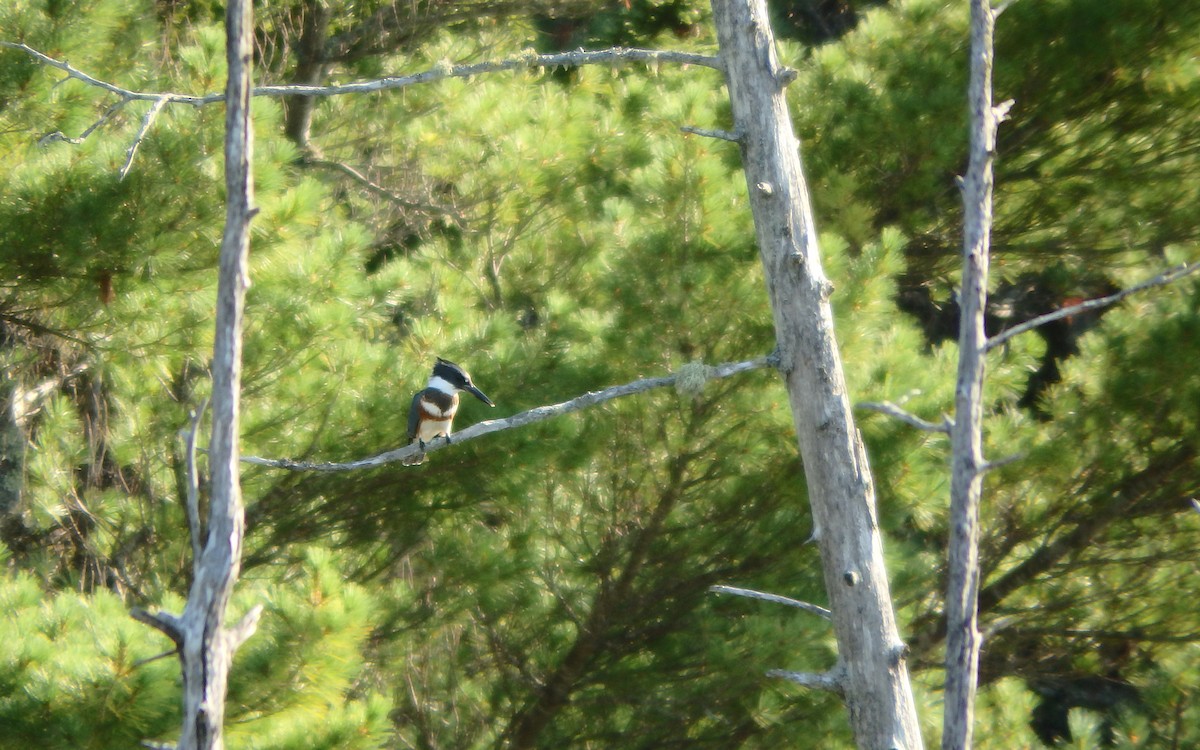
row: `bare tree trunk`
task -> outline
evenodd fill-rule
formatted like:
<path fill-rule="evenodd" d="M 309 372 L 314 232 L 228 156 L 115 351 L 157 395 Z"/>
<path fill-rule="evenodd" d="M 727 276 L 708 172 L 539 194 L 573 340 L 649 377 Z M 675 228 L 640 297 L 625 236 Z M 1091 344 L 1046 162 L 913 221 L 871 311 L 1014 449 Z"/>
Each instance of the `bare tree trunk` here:
<path fill-rule="evenodd" d="M 977 683 L 980 640 L 977 617 L 979 587 L 978 522 L 983 473 L 986 467 L 982 446 L 982 393 L 987 343 L 984 321 L 988 276 L 993 180 L 992 167 L 999 116 L 993 107 L 991 82 L 994 16 L 988 0 L 971 0 L 971 24 L 969 97 L 970 115 L 970 149 L 968 170 L 962 186 L 965 213 L 958 372 L 956 390 L 956 418 L 951 432 L 952 454 L 951 502 L 947 611 L 947 634 L 945 700 L 942 750 L 966 750 L 971 746 L 974 703 Z"/>
<path fill-rule="evenodd" d="M 223 746 L 223 723 L 228 673 L 234 651 L 254 631 L 261 608 L 255 607 L 236 627 L 224 627 L 227 605 L 240 568 L 245 516 L 240 493 L 238 439 L 243 307 L 248 281 L 249 224 L 253 215 L 252 134 L 250 115 L 252 14 L 250 0 L 229 0 L 226 17 L 228 70 L 225 151 L 227 200 L 226 223 L 220 252 L 212 390 L 213 423 L 210 444 L 211 495 L 206 544 L 194 564 L 193 584 L 182 616 L 135 611 L 133 616 L 163 631 L 175 641 L 180 656 L 183 682 L 183 721 L 178 750 L 220 750 Z"/>
<path fill-rule="evenodd" d="M 858 748 L 874 750 L 922 748 L 922 742 L 905 660 L 906 649 L 899 636 L 890 597 L 876 515 L 874 489 L 861 437 L 854 423 L 834 333 L 832 313 L 828 300 L 832 288 L 822 269 L 810 202 L 783 90 L 795 74 L 779 65 L 764 0 L 713 0 L 713 8 L 735 123 L 735 136 L 741 145 L 747 183 L 775 324 L 779 353 L 799 442 L 839 650 L 839 664 L 831 674 L 817 676 L 807 684 L 832 684 L 844 695 Z"/>
<path fill-rule="evenodd" d="M 222 734 L 227 676 L 233 653 L 254 626 L 225 629 L 224 622 L 227 604 L 240 569 L 244 522 L 239 476 L 239 410 L 244 297 L 249 284 L 247 262 L 253 194 L 251 167 L 253 142 L 250 112 L 252 33 L 251 0 L 229 0 L 226 21 L 227 31 L 226 144 L 225 161 L 227 200 L 226 221 L 219 261 L 219 276 L 213 361 L 212 426 L 209 455 L 212 482 L 207 544 L 195 568 L 195 576 L 182 619 L 183 645 L 184 721 L 180 749 L 217 750 L 223 746 Z"/>

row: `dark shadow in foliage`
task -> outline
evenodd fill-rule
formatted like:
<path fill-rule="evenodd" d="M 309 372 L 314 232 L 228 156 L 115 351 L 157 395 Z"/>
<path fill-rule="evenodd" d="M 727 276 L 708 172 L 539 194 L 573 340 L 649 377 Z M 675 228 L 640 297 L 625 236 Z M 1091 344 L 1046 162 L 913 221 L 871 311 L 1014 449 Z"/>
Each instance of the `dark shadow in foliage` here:
<path fill-rule="evenodd" d="M 1080 677 L 1044 679 L 1033 682 L 1030 686 L 1040 699 L 1032 714 L 1030 725 L 1040 740 L 1049 747 L 1074 741 L 1069 724 L 1069 713 L 1071 709 L 1082 708 L 1100 713 L 1103 717 L 1100 727 L 1100 745 L 1107 747 L 1115 745 L 1114 726 L 1121 708 L 1137 705 L 1140 701 L 1139 691 L 1128 683 L 1114 678 L 1095 676 L 1078 676 Z"/>
<path fill-rule="evenodd" d="M 818 45 L 838 40 L 857 26 L 862 13 L 870 8 L 887 5 L 889 0 L 769 0 L 768 5 L 772 15 L 772 25 L 778 36 L 797 40 L 808 45 Z"/>
<path fill-rule="evenodd" d="M 1104 276 L 1074 277 L 1060 265 L 1046 270 L 1022 274 L 1013 281 L 1002 281 L 988 299 L 985 320 L 986 333 L 991 336 L 1044 314 L 1090 299 L 1112 294 L 1119 288 Z M 1102 308 L 1052 322 L 1035 329 L 1046 345 L 1038 369 L 1030 375 L 1018 405 L 1045 419 L 1045 412 L 1039 407 L 1039 400 L 1047 388 L 1061 381 L 1059 363 L 1078 353 L 1078 339 L 1097 324 L 1109 308 Z M 915 317 L 923 332 L 928 347 L 957 339 L 960 314 L 957 295 L 936 299 L 931 285 L 910 279 L 903 280 L 896 297 L 897 307 Z"/>

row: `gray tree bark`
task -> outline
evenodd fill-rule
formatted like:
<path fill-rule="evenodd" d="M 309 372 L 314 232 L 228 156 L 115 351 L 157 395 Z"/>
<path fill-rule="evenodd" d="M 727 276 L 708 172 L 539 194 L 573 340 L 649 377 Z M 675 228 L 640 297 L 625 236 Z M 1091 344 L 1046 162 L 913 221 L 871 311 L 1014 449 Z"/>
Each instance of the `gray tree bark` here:
<path fill-rule="evenodd" d="M 184 720 L 179 749 L 218 750 L 223 747 L 222 733 L 228 671 L 234 651 L 252 631 L 257 614 L 231 630 L 224 626 L 227 604 L 240 569 L 244 522 L 239 469 L 239 412 L 244 298 L 248 283 L 249 224 L 254 211 L 251 167 L 253 140 L 250 112 L 252 48 L 252 13 L 250 0 L 230 0 L 226 10 L 228 79 L 226 90 L 225 159 L 227 200 L 226 221 L 220 254 L 213 365 L 212 418 L 209 459 L 212 486 L 206 546 L 196 566 L 194 579 L 182 619 L 183 646 Z"/>
<path fill-rule="evenodd" d="M 741 146 L 749 196 L 775 324 L 781 370 L 785 378 L 805 473 L 839 651 L 839 665 L 826 678 L 844 695 L 857 745 L 865 750 L 919 749 L 923 747 L 905 659 L 906 648 L 898 635 L 877 522 L 874 490 L 865 451 L 853 419 L 835 336 L 829 297 L 833 289 L 823 272 L 809 197 L 783 89 L 795 75 L 779 64 L 764 0 L 713 0 L 713 9 L 738 140 Z"/>
<path fill-rule="evenodd" d="M 232 628 L 224 626 L 228 602 L 239 573 L 244 529 L 244 510 L 241 499 L 239 469 L 239 409 L 244 298 L 248 284 L 249 225 L 253 215 L 251 96 L 252 17 L 250 0 L 229 0 L 226 20 L 228 69 L 225 150 L 227 202 L 226 221 L 219 259 L 219 273 L 213 362 L 212 423 L 209 452 L 211 491 L 206 544 L 194 564 L 193 582 L 183 614 L 178 617 L 165 613 L 133 612 L 135 617 L 163 631 L 175 641 L 180 657 L 183 681 L 183 720 L 178 750 L 222 750 L 223 724 L 228 673 L 234 652 L 253 631 L 262 608 L 256 607 Z"/>
<path fill-rule="evenodd" d="M 956 417 L 951 432 L 952 458 L 949 574 L 946 604 L 947 629 L 945 699 L 942 750 L 967 750 L 971 745 L 981 635 L 978 628 L 979 563 L 978 558 L 978 522 L 983 474 L 986 468 L 982 444 L 982 392 L 988 343 L 984 326 L 987 292 L 993 185 L 993 161 L 1000 113 L 993 107 L 991 83 L 994 17 L 989 0 L 971 0 L 970 23 L 971 32 L 969 93 L 970 119 L 970 145 L 968 170 L 962 185 L 964 208 L 963 274 L 960 305 L 959 361 L 956 388 Z"/>

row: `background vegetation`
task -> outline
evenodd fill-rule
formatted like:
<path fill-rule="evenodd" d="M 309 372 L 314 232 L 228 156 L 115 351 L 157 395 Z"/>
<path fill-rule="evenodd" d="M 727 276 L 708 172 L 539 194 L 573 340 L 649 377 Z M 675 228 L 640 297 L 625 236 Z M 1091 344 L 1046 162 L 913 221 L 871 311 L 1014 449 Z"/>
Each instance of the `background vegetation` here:
<path fill-rule="evenodd" d="M 841 705 L 763 675 L 767 669 L 825 670 L 837 656 L 823 620 L 706 591 L 720 582 L 824 602 L 798 459 L 780 383 L 763 371 L 711 384 L 698 397 L 657 392 L 436 453 L 426 465 L 329 476 L 246 467 L 247 563 L 234 613 L 265 604 L 260 632 L 239 652 L 231 685 L 228 741 L 232 748 L 843 747 L 850 742 Z M 464 363 L 505 415 L 700 360 L 711 363 L 760 357 L 774 345 L 735 146 L 681 133 L 679 126 L 728 127 L 721 78 L 711 70 L 627 67 L 506 73 L 382 94 L 304 101 L 255 100 L 257 204 L 247 316 L 243 451 L 262 456 L 343 460 L 400 446 L 409 402 L 437 354 Z M 179 606 L 190 570 L 178 432 L 206 391 L 222 202 L 220 107 L 166 108 L 122 180 L 118 173 L 149 104 L 128 104 L 77 145 L 45 135 L 81 136 L 115 101 L 12 49 L 0 50 L 0 348 L 5 403 L 0 440 L 0 748 L 115 748 L 171 738 L 178 725 L 178 669 L 163 637 L 128 618 L 130 606 Z M 1199 516 L 1188 503 L 1200 489 L 1200 284 L 1188 282 L 1019 338 L 990 359 L 987 430 L 991 456 L 1024 455 L 988 477 L 984 507 L 982 618 L 992 632 L 982 656 L 979 748 L 1200 746 Z M 1200 257 L 1194 208 L 1200 201 L 1199 5 L 1151 0 L 1021 0 L 998 19 L 996 94 L 1017 102 L 1000 135 L 992 331 Z M 854 400 L 892 400 L 932 419 L 951 407 L 960 211 L 954 179 L 965 164 L 965 4 L 921 0 L 828 3 L 776 2 L 782 56 L 800 72 L 789 90 L 813 190 Z M 260 3 L 258 81 L 328 83 L 550 50 L 628 44 L 712 52 L 707 5 L 688 1 L 403 3 L 298 0 Z M 220 2 L 15 1 L 0 6 L 0 33 L 132 90 L 210 92 L 224 85 Z M 945 439 L 863 412 L 899 616 L 912 650 L 927 742 L 938 732 L 948 471 Z M 463 423 L 483 417 L 467 402 Z"/>

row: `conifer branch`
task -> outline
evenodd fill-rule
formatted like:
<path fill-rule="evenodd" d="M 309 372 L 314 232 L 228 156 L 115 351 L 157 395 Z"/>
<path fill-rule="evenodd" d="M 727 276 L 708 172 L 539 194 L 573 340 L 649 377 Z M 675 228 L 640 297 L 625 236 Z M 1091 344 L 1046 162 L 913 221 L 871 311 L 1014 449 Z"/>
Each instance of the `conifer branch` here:
<path fill-rule="evenodd" d="M 480 422 L 455 433 L 451 439 L 439 438 L 425 444 L 423 449 L 415 443 L 363 459 L 347 462 L 312 462 L 265 458 L 253 456 L 242 456 L 240 461 L 251 464 L 297 471 L 337 472 L 371 468 L 403 460 L 421 453 L 429 454 L 445 447 L 452 442 L 456 445 L 496 432 L 524 426 L 601 404 L 615 399 L 677 384 L 682 374 L 678 372 L 667 376 L 643 379 L 585 394 L 561 403 L 537 407 L 506 418 Z M 773 366 L 773 360 L 769 355 L 756 359 L 704 368 L 709 380 L 722 379 L 733 375 Z"/>
<path fill-rule="evenodd" d="M 893 403 L 885 401 L 886 402 L 861 402 L 856 404 L 856 408 L 882 413 L 895 418 L 921 430 L 949 434 L 954 424 L 952 419 L 944 414 L 942 423 L 929 422 L 906 411 Z"/>
<path fill-rule="evenodd" d="M 839 667 L 823 673 L 814 673 L 800 672 L 777 669 L 769 670 L 766 674 L 770 677 L 782 678 L 807 688 L 827 691 L 843 696 L 843 670 Z"/>
<path fill-rule="evenodd" d="M 1021 324 L 1005 330 L 988 339 L 985 346 L 985 351 L 989 351 L 1002 345 L 1017 336 L 1046 324 L 1081 313 L 1113 305 L 1129 296 L 1142 291 L 1170 284 L 1191 274 L 1200 268 L 1199 262 L 1181 264 L 1157 276 L 1112 294 L 1059 309 L 1033 318 Z"/>
<path fill-rule="evenodd" d="M 831 613 L 828 609 L 806 602 L 780 595 L 743 588 L 724 585 L 714 585 L 709 587 L 709 592 L 728 594 L 761 600 L 798 608 L 821 617 L 827 620 L 831 619 Z"/>
<path fill-rule="evenodd" d="M 274 85 L 253 87 L 252 96 L 259 97 L 305 96 L 324 97 L 395 90 L 451 78 L 469 78 L 490 73 L 541 68 L 574 67 L 597 64 L 641 63 L 656 67 L 664 63 L 700 66 L 722 71 L 723 65 L 717 56 L 666 50 L 615 47 L 610 49 L 589 51 L 585 50 L 548 54 L 538 54 L 530 50 L 516 57 L 495 61 L 461 65 L 441 61 L 428 69 L 414 74 L 388 77 L 358 82 L 325 86 L 299 85 Z M 164 104 L 186 104 L 201 106 L 224 101 L 224 92 L 197 95 L 168 92 L 147 92 L 128 89 L 96 78 L 74 67 L 67 62 L 49 56 L 25 44 L 0 40 L 0 46 L 22 51 L 42 63 L 62 71 L 70 77 L 113 94 L 125 101 L 160 101 Z"/>

